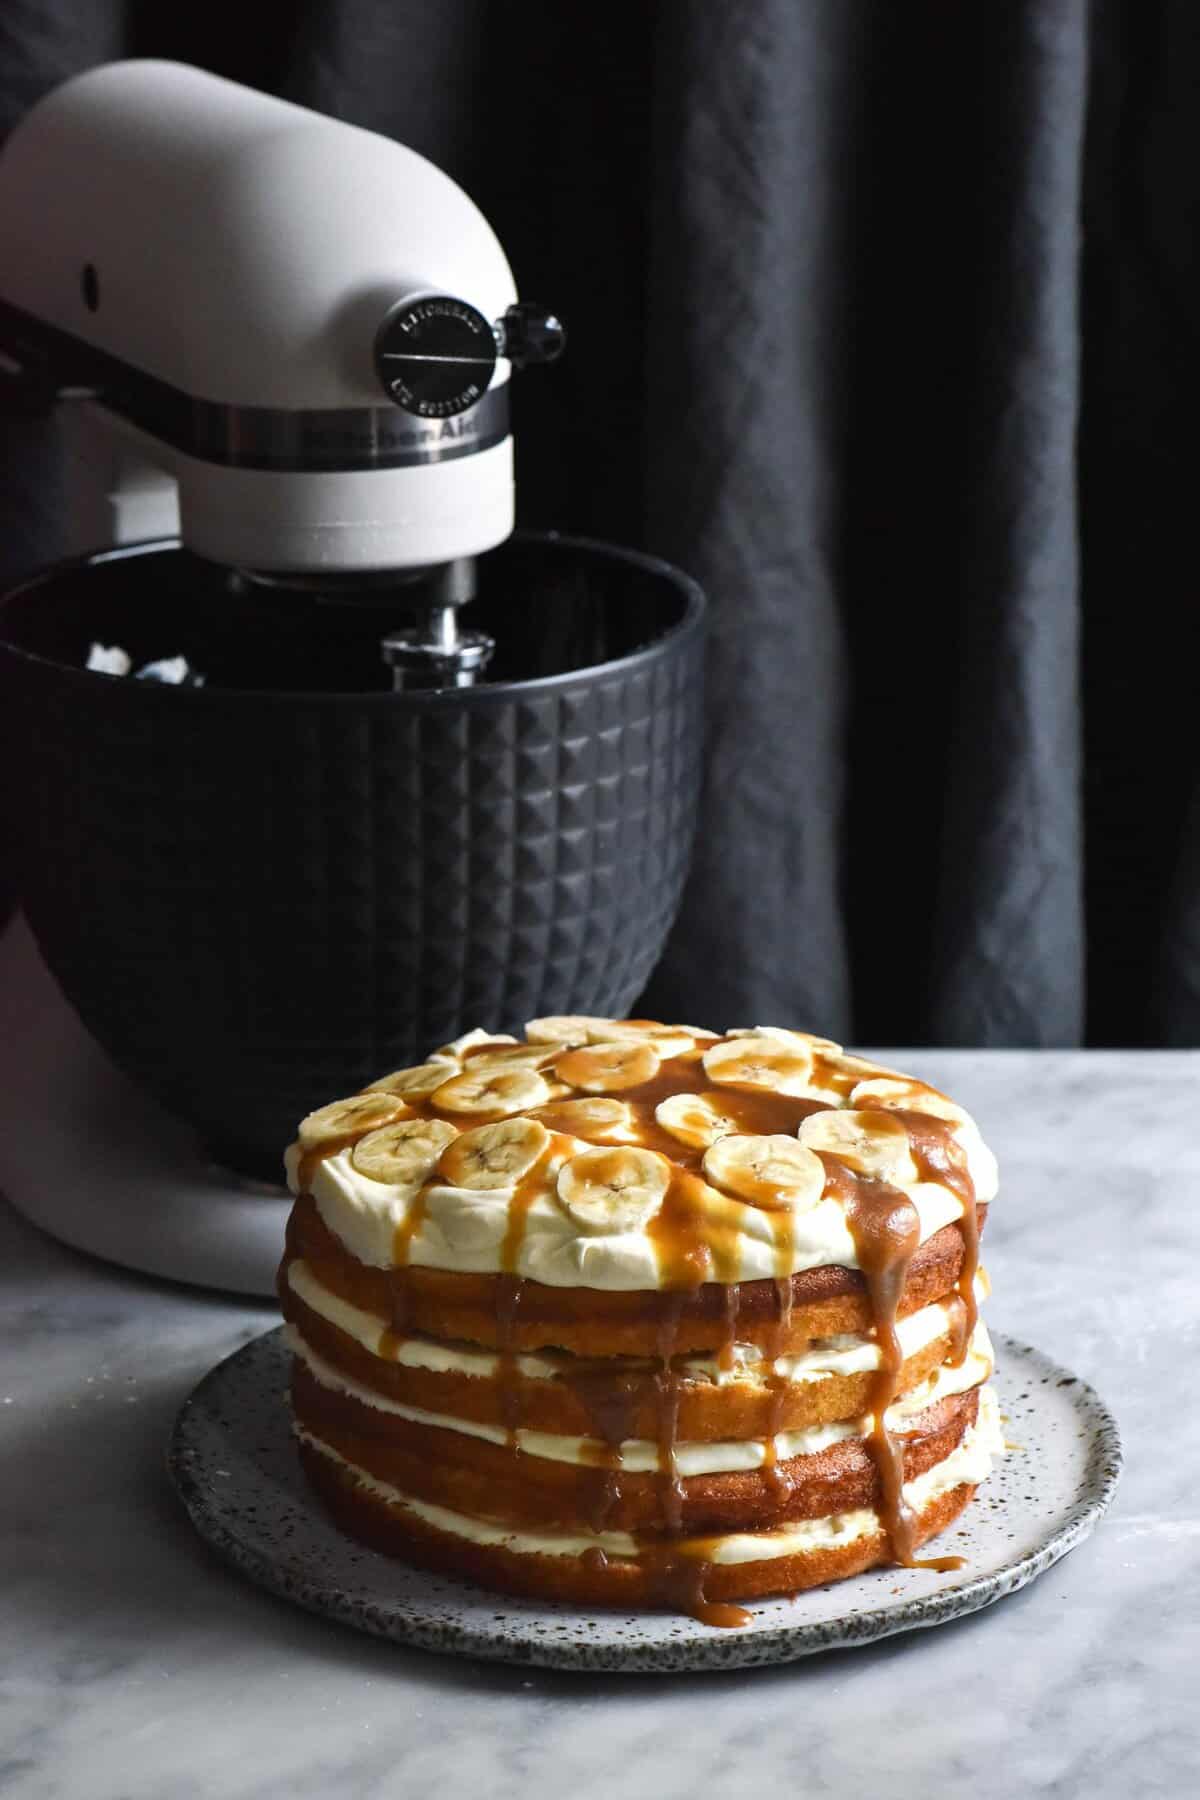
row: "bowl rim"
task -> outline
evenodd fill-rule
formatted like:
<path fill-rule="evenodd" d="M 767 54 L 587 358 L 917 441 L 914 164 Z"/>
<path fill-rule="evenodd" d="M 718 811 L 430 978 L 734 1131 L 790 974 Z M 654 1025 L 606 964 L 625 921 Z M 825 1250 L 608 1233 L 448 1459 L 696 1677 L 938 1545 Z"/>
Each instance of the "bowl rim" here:
<path fill-rule="evenodd" d="M 630 566 L 667 580 L 686 600 L 682 618 L 648 643 L 622 657 L 524 681 L 485 683 L 472 688 L 402 691 L 241 689 L 173 686 L 77 667 L 26 648 L 5 635 L 5 619 L 10 604 L 76 570 L 140 556 L 186 551 L 179 537 L 155 537 L 62 559 L 33 573 L 0 595 L 0 656 L 53 672 L 69 685 L 107 683 L 130 695 L 130 704 L 153 706 L 182 699 L 187 705 L 216 707 L 278 705 L 344 706 L 348 701 L 371 710 L 394 708 L 398 702 L 419 710 L 489 706 L 593 684 L 617 673 L 628 674 L 664 659 L 704 632 L 709 604 L 700 585 L 692 576 L 660 557 L 595 538 L 553 531 L 521 529 L 493 549 L 534 545 L 566 552 L 581 551 L 605 561 Z"/>

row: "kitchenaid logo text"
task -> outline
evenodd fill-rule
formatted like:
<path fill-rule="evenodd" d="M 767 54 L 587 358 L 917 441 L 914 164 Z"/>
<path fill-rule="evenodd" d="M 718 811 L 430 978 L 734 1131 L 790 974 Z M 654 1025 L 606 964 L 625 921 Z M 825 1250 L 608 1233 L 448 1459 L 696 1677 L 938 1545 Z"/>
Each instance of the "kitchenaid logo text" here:
<path fill-rule="evenodd" d="M 477 336 L 487 329 L 487 324 L 474 310 L 456 301 L 439 299 L 418 303 L 408 310 L 395 321 L 395 327 L 402 335 L 411 336 L 422 324 L 431 320 L 449 317 L 461 321 Z"/>
<path fill-rule="evenodd" d="M 469 439 L 479 435 L 479 421 L 459 414 L 421 428 L 402 431 L 388 431 L 379 433 L 379 445 L 386 449 L 405 449 L 436 446 L 444 442 Z M 393 391 L 400 393 L 403 389 L 403 383 L 392 383 Z M 479 389 L 465 390 L 474 398 L 479 398 Z M 454 402 L 446 402 L 447 407 Z"/>

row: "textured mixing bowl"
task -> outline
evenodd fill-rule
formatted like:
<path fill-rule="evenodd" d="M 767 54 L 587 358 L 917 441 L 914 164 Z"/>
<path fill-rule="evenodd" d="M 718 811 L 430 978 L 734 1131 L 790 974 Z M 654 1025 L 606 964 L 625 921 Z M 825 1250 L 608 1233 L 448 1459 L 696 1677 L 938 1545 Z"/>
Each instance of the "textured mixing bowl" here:
<path fill-rule="evenodd" d="M 690 579 L 654 560 L 585 541 L 524 534 L 483 559 L 472 618 L 500 640 L 491 683 L 461 692 L 400 696 L 387 691 L 376 640 L 393 620 L 371 606 L 333 606 L 312 598 L 239 592 L 236 579 L 170 545 L 147 545 L 51 570 L 10 595 L 0 613 L 0 677 L 6 782 L 19 895 L 49 966 L 92 1033 L 116 1061 L 238 1167 L 272 1174 L 301 1114 L 477 1024 L 504 1031 L 539 1013 L 625 1013 L 657 961 L 680 899 L 695 819 L 700 765 L 704 600 Z M 85 670 L 91 641 L 123 645 L 136 662 L 181 652 L 209 677 L 205 687 L 181 690 Z"/>

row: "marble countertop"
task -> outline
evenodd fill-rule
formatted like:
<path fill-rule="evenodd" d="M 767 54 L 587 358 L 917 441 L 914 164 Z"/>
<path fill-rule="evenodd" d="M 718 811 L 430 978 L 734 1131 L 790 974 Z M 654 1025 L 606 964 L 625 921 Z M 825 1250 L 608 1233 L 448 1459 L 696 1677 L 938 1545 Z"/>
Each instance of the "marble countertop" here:
<path fill-rule="evenodd" d="M 806 1795 L 970 1796 L 975 1800 L 1042 1794 L 1123 1800 L 1194 1793 L 1200 1768 L 1200 1513 L 1200 1416 L 1183 1373 L 1200 1349 L 1200 1053 L 911 1052 L 905 1061 L 971 1106 L 1000 1157 L 1004 1185 L 986 1234 L 994 1326 L 1042 1348 L 1092 1381 L 1117 1413 L 1126 1443 L 1126 1473 L 1114 1508 L 1093 1538 L 1025 1590 L 957 1623 L 773 1669 L 684 1677 L 571 1675 L 438 1658 L 357 1636 L 269 1597 L 228 1572 L 194 1536 L 164 1476 L 163 1449 L 175 1411 L 192 1385 L 215 1361 L 274 1322 L 269 1308 L 132 1277 L 58 1247 L 0 1206 L 0 1791 L 14 1800 L 250 1799 L 476 1793 L 497 1800 L 557 1795 L 669 1800 L 703 1790 L 726 1799 L 788 1790 Z"/>

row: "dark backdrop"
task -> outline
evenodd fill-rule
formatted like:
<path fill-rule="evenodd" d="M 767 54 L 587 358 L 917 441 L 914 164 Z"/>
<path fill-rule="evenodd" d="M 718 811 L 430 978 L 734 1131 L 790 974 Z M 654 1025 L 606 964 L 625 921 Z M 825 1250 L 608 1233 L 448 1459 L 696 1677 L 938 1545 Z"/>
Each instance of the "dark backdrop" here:
<path fill-rule="evenodd" d="M 1200 509 L 1193 427 L 1200 346 L 1200 8 L 1181 0 L 655 0 L 487 5 L 486 0 L 314 0 L 234 6 L 185 0 L 5 0 L 0 10 L 0 128 L 62 77 L 107 57 L 145 53 L 189 60 L 400 138 L 449 169 L 492 217 L 526 295 L 553 303 L 570 323 L 571 351 L 553 374 L 526 377 L 517 403 L 521 518 L 649 546 L 699 576 L 714 604 L 707 790 L 691 888 L 646 1006 L 720 1025 L 787 1019 L 869 1042 L 1200 1042 L 1200 823 L 1193 518 Z M 52 429 L 8 422 L 4 429 L 0 556 L 6 577 L 55 554 L 57 543 Z"/>

